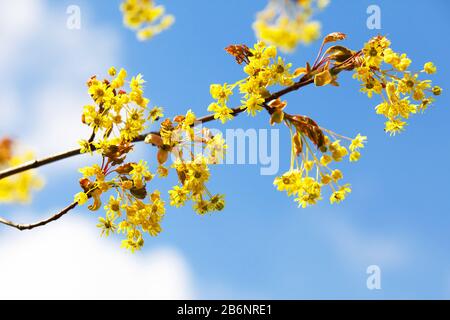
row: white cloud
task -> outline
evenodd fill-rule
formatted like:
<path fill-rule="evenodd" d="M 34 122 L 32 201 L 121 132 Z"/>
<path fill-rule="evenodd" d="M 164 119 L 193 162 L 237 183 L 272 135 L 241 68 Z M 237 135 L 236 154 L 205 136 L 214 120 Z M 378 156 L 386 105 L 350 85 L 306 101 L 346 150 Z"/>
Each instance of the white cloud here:
<path fill-rule="evenodd" d="M 118 247 L 117 243 L 108 239 L 100 238 L 93 225 L 78 217 L 76 212 L 60 221 L 30 232 L 24 232 L 2 229 L 0 237 L 0 299 L 193 299 L 192 275 L 186 262 L 179 252 L 172 248 L 162 248 L 146 253 L 131 254 Z"/>
<path fill-rule="evenodd" d="M 83 94 L 77 93 L 63 85 L 49 84 L 49 86 L 38 92 L 34 98 L 36 102 L 37 106 L 34 111 L 33 121 L 29 132 L 25 140 L 27 144 L 37 150 L 39 156 L 44 156 L 70 149 L 77 146 L 77 141 L 83 138 L 87 139 L 91 132 L 87 126 L 82 125 L 81 120 L 81 112 L 84 99 Z"/>
<path fill-rule="evenodd" d="M 0 108 L 1 112 L 0 123 L 0 136 L 5 134 L 6 135 L 12 130 L 14 129 L 14 125 L 17 121 L 19 117 L 20 112 L 19 105 L 19 98 L 16 91 L 10 89 L 4 88 L 0 88 Z"/>
<path fill-rule="evenodd" d="M 8 115 L 0 120 L 0 124 L 3 129 L 1 134 L 10 134 L 36 151 L 38 156 L 44 156 L 52 153 L 64 151 L 76 145 L 78 140 L 89 136 L 90 132 L 81 122 L 82 106 L 90 102 L 85 85 L 88 78 L 94 74 L 105 73 L 110 66 L 118 64 L 119 44 L 118 36 L 111 30 L 93 23 L 89 19 L 89 5 L 81 6 L 82 28 L 79 30 L 69 30 L 66 26 L 67 15 L 64 7 L 52 6 L 50 2 L 39 0 L 17 0 L 3 4 L 7 1 L 0 0 L 2 9 L 0 13 L 0 27 L 2 31 L 0 57 L 0 71 L 2 75 L 8 75 L 9 83 L 7 100 L 2 99 L 0 106 L 2 112 Z"/>
<path fill-rule="evenodd" d="M 327 239 L 338 255 L 351 267 L 356 267 L 374 265 L 387 268 L 396 268 L 406 264 L 410 256 L 407 242 L 399 235 L 392 236 L 385 233 L 369 232 L 365 232 L 352 223 L 344 220 L 344 217 L 340 216 L 339 219 L 328 219 L 319 225 L 318 231 Z"/>
<path fill-rule="evenodd" d="M 24 43 L 26 42 L 36 29 L 43 17 L 42 0 L 18 0 L 16 1 L 0 0 L 0 30 L 2 30 L 2 35 L 0 39 L 0 45 L 2 49 L 0 52 L 0 72 L 4 75 L 5 71 L 9 70 L 14 67 L 14 64 L 20 61 L 16 56 L 19 55 Z"/>

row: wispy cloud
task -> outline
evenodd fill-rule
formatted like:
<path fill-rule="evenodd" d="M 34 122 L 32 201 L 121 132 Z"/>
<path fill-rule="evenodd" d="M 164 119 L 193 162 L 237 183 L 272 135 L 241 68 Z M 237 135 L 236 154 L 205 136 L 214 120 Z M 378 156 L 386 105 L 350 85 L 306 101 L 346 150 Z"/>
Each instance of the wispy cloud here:
<path fill-rule="evenodd" d="M 352 268 L 361 266 L 378 265 L 388 268 L 396 268 L 400 267 L 406 263 L 410 257 L 410 252 L 407 240 L 400 235 L 395 236 L 382 232 L 378 232 L 368 231 L 367 229 L 347 220 L 342 215 L 337 218 L 329 218 L 317 227 L 318 231 L 330 244 L 338 256 Z"/>

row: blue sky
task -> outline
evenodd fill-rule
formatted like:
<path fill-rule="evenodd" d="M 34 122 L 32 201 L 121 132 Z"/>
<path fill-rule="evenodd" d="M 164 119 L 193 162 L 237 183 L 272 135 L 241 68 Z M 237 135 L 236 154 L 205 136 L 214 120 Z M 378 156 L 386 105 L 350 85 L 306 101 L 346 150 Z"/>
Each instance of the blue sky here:
<path fill-rule="evenodd" d="M 383 118 L 374 113 L 375 100 L 370 100 L 362 94 L 350 74 L 343 74 L 340 87 L 308 88 L 288 96 L 288 112 L 309 115 L 325 127 L 352 137 L 360 132 L 370 138 L 360 163 L 342 166 L 347 180 L 352 184 L 353 192 L 344 204 L 332 206 L 325 201 L 312 209 L 298 209 L 293 201 L 274 189 L 272 176 L 261 176 L 257 165 L 226 165 L 214 169 L 209 189 L 226 194 L 227 206 L 223 212 L 204 217 L 196 216 L 190 208 L 169 209 L 163 225 L 165 231 L 157 238 L 147 239 L 144 255 L 161 247 L 175 248 L 189 264 L 197 298 L 267 298 L 271 299 L 350 298 L 372 299 L 387 298 L 450 298 L 449 215 L 448 188 L 450 151 L 448 98 L 445 94 L 423 115 L 413 117 L 405 133 L 391 138 L 383 132 Z M 70 44 L 61 51 L 41 48 L 43 43 L 32 39 L 50 40 L 45 28 L 27 41 L 25 58 L 10 76 L 20 97 L 18 104 L 21 114 L 0 130 L 0 134 L 10 133 L 32 146 L 41 155 L 48 153 L 26 140 L 39 141 L 40 128 L 28 132 L 24 125 L 34 121 L 28 114 L 27 103 L 33 99 L 41 78 L 48 82 L 61 78 L 62 91 L 87 98 L 83 81 L 76 83 L 70 79 L 73 72 L 77 79 L 87 79 L 90 75 L 104 72 L 110 61 L 134 74 L 143 73 L 147 82 L 146 94 L 154 104 L 165 106 L 167 116 L 183 113 L 190 108 L 199 115 L 204 114 L 210 101 L 209 88 L 210 83 L 234 82 L 242 77 L 241 69 L 222 49 L 231 43 L 252 44 L 255 40 L 251 25 L 256 13 L 264 7 L 266 1 L 181 1 L 161 1 L 177 19 L 173 27 L 149 42 L 138 42 L 133 32 L 123 28 L 117 1 L 72 1 L 47 1 L 56 25 L 64 29 L 65 9 L 70 4 L 80 5 L 83 17 L 81 36 L 61 29 Z M 339 30 L 349 35 L 346 45 L 357 50 L 371 37 L 379 33 L 387 35 L 392 41 L 393 48 L 410 56 L 416 69 L 433 60 L 440 70 L 432 80 L 446 89 L 450 65 L 447 60 L 450 52 L 446 39 L 450 21 L 444 16 L 450 7 L 448 1 L 335 1 L 317 17 L 323 24 L 323 34 Z M 47 185 L 30 207 L 2 206 L 6 212 L 39 212 L 43 214 L 65 205 L 77 191 L 79 161 L 90 163 L 82 158 L 41 170 L 47 177 Z M 314 59 L 319 43 L 300 48 L 285 58 L 300 66 Z M 378 264 L 382 271 L 382 289 L 371 291 L 366 288 L 366 267 Z M 240 117 L 226 126 L 240 128 L 267 128 L 267 118 L 262 114 L 256 118 Z M 366 8 L 372 4 L 380 5 L 382 15 L 382 30 L 368 30 Z M 281 171 L 289 169 L 289 135 L 284 129 L 281 133 Z M 96 216 L 84 209 L 76 212 L 89 221 L 88 228 L 95 229 Z M 140 146 L 140 154 L 150 160 L 154 152 Z M 94 33 L 93 42 L 77 41 L 86 33 Z M 64 101 L 58 101 L 54 110 L 64 116 Z M 118 247 L 119 239 L 104 240 L 110 247 Z M 49 132 L 44 137 L 55 137 L 61 133 Z M 80 112 L 75 104 L 69 114 Z M 57 223 L 64 225 L 72 221 L 68 219 Z M 61 151 L 65 148 L 58 145 L 53 151 Z M 44 62 L 45 68 L 39 66 L 38 60 Z M 29 112 L 40 112 L 37 106 Z"/>

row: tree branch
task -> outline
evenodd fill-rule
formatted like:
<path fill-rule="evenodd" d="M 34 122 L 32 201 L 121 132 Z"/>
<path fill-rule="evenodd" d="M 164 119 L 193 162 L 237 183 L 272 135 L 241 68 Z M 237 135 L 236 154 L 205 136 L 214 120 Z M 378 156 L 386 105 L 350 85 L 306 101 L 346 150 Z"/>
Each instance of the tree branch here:
<path fill-rule="evenodd" d="M 0 171 L 0 180 L 19 173 L 38 168 L 45 165 L 49 164 L 72 157 L 76 156 L 81 154 L 81 148 L 77 148 L 62 153 L 51 156 L 38 160 L 34 160 L 12 168 L 10 168 Z M 314 82 L 312 79 L 308 79 L 302 78 L 297 82 L 293 85 L 275 93 L 268 97 L 264 102 L 267 103 L 293 91 L 295 91 Z M 197 119 L 195 125 L 206 123 L 215 120 L 213 114 L 207 115 Z M 146 136 L 150 133 L 146 133 L 139 136 L 132 141 L 135 143 L 144 141 Z M 235 116 L 245 111 L 246 110 L 239 107 L 232 109 L 234 117 Z M 93 145 L 92 150 L 95 151 L 95 147 Z M 154 133 L 159 133 L 157 132 L 151 132 Z"/>
<path fill-rule="evenodd" d="M 21 231 L 25 230 L 29 230 L 33 229 L 37 227 L 43 226 L 51 222 L 55 221 L 59 219 L 77 206 L 79 204 L 76 202 L 74 202 L 56 214 L 47 219 L 31 224 L 18 224 L 8 220 L 0 217 L 0 223 L 17 229 Z"/>
<path fill-rule="evenodd" d="M 0 171 L 0 180 L 5 178 L 28 170 L 33 169 L 81 154 L 81 149 L 77 148 L 66 152 L 55 155 L 39 160 L 35 160 L 15 167 Z M 55 215 L 45 220 L 32 224 L 25 225 L 15 223 L 0 217 L 0 223 L 21 230 L 28 230 L 45 225 L 60 218 L 77 206 L 76 201 Z M 270 114 L 270 110 L 268 103 L 285 95 L 291 92 L 296 91 L 301 88 L 310 84 L 314 83 L 314 78 L 307 74 L 291 86 L 274 93 L 265 99 L 263 106 Z M 193 126 L 213 121 L 215 120 L 214 115 L 210 114 L 197 119 Z M 246 110 L 245 108 L 237 107 L 232 109 L 234 117 Z M 148 133 L 139 136 L 132 141 L 135 143 L 144 141 Z M 336 75 L 343 70 L 335 66 L 329 71 L 334 71 Z M 159 132 L 150 132 L 152 133 L 159 134 Z M 91 150 L 95 151 L 94 145 Z M 92 141 L 92 135 L 90 139 Z"/>

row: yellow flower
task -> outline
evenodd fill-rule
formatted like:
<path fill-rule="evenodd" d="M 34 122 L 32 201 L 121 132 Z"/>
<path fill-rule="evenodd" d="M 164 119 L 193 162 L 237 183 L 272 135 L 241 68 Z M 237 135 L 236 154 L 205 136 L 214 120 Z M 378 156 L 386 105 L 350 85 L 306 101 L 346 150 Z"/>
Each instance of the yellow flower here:
<path fill-rule="evenodd" d="M 435 74 L 437 72 L 437 68 L 432 62 L 428 62 L 424 65 L 424 69 L 423 71 L 428 74 Z"/>
<path fill-rule="evenodd" d="M 329 175 L 322 175 L 321 178 L 321 183 L 325 185 L 328 185 L 332 180 L 331 176 Z"/>
<path fill-rule="evenodd" d="M 111 82 L 111 88 L 116 89 L 120 88 L 121 87 L 125 84 L 125 81 L 127 74 L 126 70 L 122 68 L 119 72 L 116 78 L 114 78 Z"/>
<path fill-rule="evenodd" d="M 190 109 L 186 112 L 186 114 L 182 124 L 182 129 L 187 131 L 191 134 L 192 133 L 192 129 L 191 129 L 194 125 L 196 120 L 196 116 L 194 112 Z"/>
<path fill-rule="evenodd" d="M 346 148 L 342 146 L 338 147 L 340 148 L 335 149 L 332 153 L 332 157 L 334 161 L 338 162 L 342 161 L 343 158 L 348 155 L 348 152 Z"/>
<path fill-rule="evenodd" d="M 246 109 L 247 113 L 252 116 L 255 116 L 257 112 L 261 111 L 263 109 L 262 106 L 265 101 L 266 100 L 259 95 L 253 95 L 247 100 L 242 101 L 243 105 L 240 109 Z"/>
<path fill-rule="evenodd" d="M 130 172 L 131 177 L 132 175 L 133 180 L 141 180 L 142 178 L 150 175 L 150 171 L 149 173 L 147 162 L 140 160 L 139 163 L 132 163 L 131 165 L 132 169 Z"/>
<path fill-rule="evenodd" d="M 221 211 L 223 210 L 225 206 L 225 202 L 224 195 L 217 194 L 212 197 L 211 197 L 209 205 L 209 211 Z"/>
<path fill-rule="evenodd" d="M 189 192 L 188 190 L 184 188 L 179 188 L 181 187 L 175 185 L 173 189 L 169 191 L 170 201 L 170 205 L 173 206 L 177 207 L 184 206 L 184 205 L 187 200 Z"/>
<path fill-rule="evenodd" d="M 272 44 L 287 52 L 293 51 L 299 44 L 308 44 L 316 40 L 320 37 L 321 26 L 319 22 L 311 20 L 314 14 L 328 5 L 329 0 L 300 0 L 298 1 L 270 1 L 266 8 L 257 14 L 257 18 L 253 25 L 257 37 L 268 43 Z"/>
<path fill-rule="evenodd" d="M 332 179 L 336 182 L 339 180 L 343 179 L 343 175 L 341 171 L 337 169 L 336 169 L 332 171 L 331 175 Z"/>
<path fill-rule="evenodd" d="M 314 165 L 314 161 L 307 161 L 303 163 L 304 167 L 306 171 L 311 171 L 313 169 Z"/>
<path fill-rule="evenodd" d="M 215 99 L 220 103 L 225 103 L 229 100 L 229 96 L 233 94 L 232 87 L 228 85 L 225 83 L 224 85 L 214 84 L 210 85 L 210 90 L 211 96 Z"/>
<path fill-rule="evenodd" d="M 285 86 L 289 86 L 293 84 L 293 76 L 289 71 L 292 65 L 291 63 L 287 64 L 285 64 L 285 63 L 281 57 L 278 57 L 277 63 L 273 64 L 271 67 L 272 74 L 273 80 L 281 85 Z"/>
<path fill-rule="evenodd" d="M 325 165 L 325 167 L 329 165 L 332 161 L 333 160 L 331 156 L 327 155 L 323 155 L 320 160 L 320 162 L 324 167 Z"/>
<path fill-rule="evenodd" d="M 391 136 L 403 131 L 406 124 L 406 122 L 400 120 L 394 119 L 392 120 L 390 120 L 385 123 L 385 130 L 388 134 L 389 132 Z"/>
<path fill-rule="evenodd" d="M 80 146 L 80 153 L 91 153 L 92 155 L 92 147 L 91 143 L 86 140 L 79 140 L 78 143 Z"/>
<path fill-rule="evenodd" d="M 120 216 L 121 204 L 122 199 L 119 196 L 117 199 L 112 196 L 111 195 L 107 205 L 105 205 L 104 209 L 105 209 L 107 213 L 112 215 L 113 216 Z"/>
<path fill-rule="evenodd" d="M 314 205 L 321 199 L 321 184 L 314 179 L 310 177 L 305 177 L 300 182 L 300 187 L 298 192 L 298 196 L 295 200 L 302 208 L 306 208 L 307 206 Z"/>
<path fill-rule="evenodd" d="M 101 217 L 99 217 L 99 224 L 97 224 L 97 227 L 101 229 L 101 236 L 109 236 L 111 232 L 112 233 L 116 233 L 115 232 L 117 229 L 117 227 L 114 222 L 115 218 L 108 215 L 105 218 Z"/>
<path fill-rule="evenodd" d="M 364 57 L 365 57 L 365 61 L 369 67 L 373 67 L 378 68 L 381 64 L 383 61 L 383 55 L 384 49 L 380 44 L 381 39 L 379 37 L 373 39 L 367 43 L 365 45 L 363 49 Z"/>
<path fill-rule="evenodd" d="M 274 181 L 274 185 L 276 186 L 278 191 L 286 191 L 288 195 L 289 196 L 290 196 L 295 193 L 299 190 L 297 185 L 298 185 L 301 179 L 301 174 L 299 170 L 293 170 L 283 174 L 281 177 L 276 177 Z"/>
<path fill-rule="evenodd" d="M 349 158 L 350 162 L 355 162 L 359 160 L 361 156 L 360 152 L 356 151 L 355 151 L 351 153 Z"/>
<path fill-rule="evenodd" d="M 193 207 L 194 211 L 200 215 L 204 215 L 209 212 L 209 202 L 204 200 L 200 200 L 196 202 L 195 202 Z"/>
<path fill-rule="evenodd" d="M 342 186 L 339 190 L 334 192 L 331 196 L 330 199 L 330 204 L 339 203 L 346 199 L 347 194 L 351 192 L 349 185 L 344 185 L 346 186 Z"/>
<path fill-rule="evenodd" d="M 79 171 L 79 172 L 83 174 L 83 177 L 87 178 L 96 176 L 95 177 L 100 180 L 103 180 L 104 176 L 103 171 L 100 167 L 99 165 L 95 164 L 93 166 L 80 168 Z"/>
<path fill-rule="evenodd" d="M 357 150 L 361 148 L 364 148 L 364 143 L 366 142 L 367 138 L 366 136 L 361 136 L 359 133 L 352 141 L 349 147 L 349 148 L 352 152 Z"/>
<path fill-rule="evenodd" d="M 112 77 L 116 76 L 117 72 L 115 68 L 113 67 L 112 67 L 108 70 L 108 74 Z"/>
<path fill-rule="evenodd" d="M 74 202 L 79 203 L 77 204 L 81 206 L 84 205 L 88 200 L 88 196 L 87 194 L 83 192 L 78 192 L 74 197 Z"/>
<path fill-rule="evenodd" d="M 165 14 L 165 8 L 160 5 L 156 5 L 153 0 L 124 0 L 121 6 L 121 9 L 123 13 L 123 20 L 125 25 L 130 28 L 137 29 L 137 38 L 142 41 L 150 39 L 155 35 L 158 34 L 167 29 L 174 23 L 175 19 L 172 15 Z"/>
<path fill-rule="evenodd" d="M 229 108 L 225 105 L 220 105 L 216 103 L 211 103 L 208 108 L 209 113 L 210 112 L 214 112 L 214 117 L 215 119 L 219 119 L 222 123 L 223 124 L 228 121 L 233 119 L 234 118 L 233 114 L 233 110 Z"/>
<path fill-rule="evenodd" d="M 143 78 L 142 74 L 138 74 L 137 76 L 132 78 L 130 82 L 130 88 L 134 91 L 138 91 L 142 90 L 143 86 L 145 82 L 145 81 Z"/>
<path fill-rule="evenodd" d="M 98 104 L 104 103 L 107 99 L 109 99 L 113 96 L 113 92 L 111 88 L 107 86 L 108 85 L 104 83 L 97 80 L 95 82 L 94 80 L 90 86 L 88 91 L 94 101 Z"/>
<path fill-rule="evenodd" d="M 150 110 L 148 118 L 151 122 L 152 123 L 163 117 L 164 117 L 163 110 L 163 108 L 155 106 L 152 110 Z"/>
<path fill-rule="evenodd" d="M 163 178 L 168 176 L 169 172 L 168 168 L 165 167 L 161 165 L 157 167 L 157 172 L 159 176 L 159 177 Z"/>
<path fill-rule="evenodd" d="M 362 92 L 366 93 L 369 98 L 372 98 L 374 93 L 379 95 L 380 93 L 381 95 L 383 87 L 382 85 L 379 81 L 373 78 L 370 77 L 365 80 L 365 83 L 362 84 L 361 92 Z"/>
<path fill-rule="evenodd" d="M 121 246 L 126 249 L 132 252 L 133 253 L 138 250 L 142 248 L 144 244 L 144 240 L 140 231 L 136 229 L 132 229 L 128 228 L 127 233 L 127 239 L 123 240 Z"/>
<path fill-rule="evenodd" d="M 405 71 L 410 65 L 412 61 L 408 58 L 407 58 L 405 54 L 402 54 L 401 59 L 400 57 L 400 62 L 399 64 L 395 66 L 398 70 L 403 71 Z"/>
<path fill-rule="evenodd" d="M 204 185 L 209 179 L 210 174 L 205 157 L 187 164 L 187 173 L 186 171 L 187 178 L 185 182 L 185 187 L 189 190 L 195 195 L 201 194 L 204 190 Z"/>
<path fill-rule="evenodd" d="M 220 133 L 216 135 L 213 138 L 208 140 L 206 145 L 205 152 L 206 150 L 210 151 L 208 162 L 214 164 L 218 163 L 223 159 L 225 152 L 228 147 L 225 143 L 225 141 L 222 136 Z"/>

